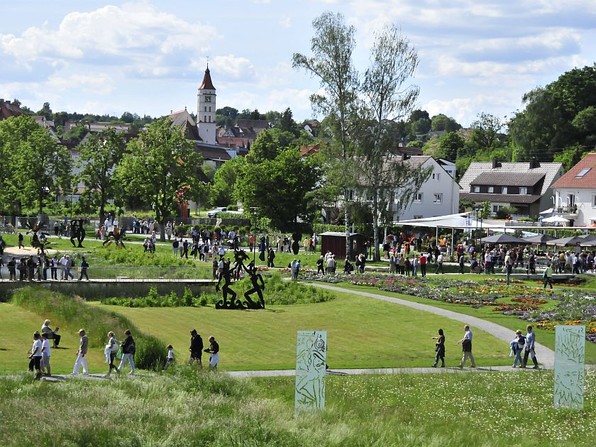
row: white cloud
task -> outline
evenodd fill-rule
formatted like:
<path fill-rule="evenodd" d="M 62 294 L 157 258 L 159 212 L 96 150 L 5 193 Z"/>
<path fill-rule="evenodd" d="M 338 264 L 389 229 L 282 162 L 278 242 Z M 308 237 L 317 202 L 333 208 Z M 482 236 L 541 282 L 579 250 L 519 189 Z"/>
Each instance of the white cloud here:
<path fill-rule="evenodd" d="M 12 55 L 17 61 L 28 62 L 42 58 L 53 64 L 57 60 L 73 60 L 83 63 L 95 64 L 130 65 L 139 66 L 138 72 L 147 71 L 161 61 L 160 56 L 199 51 L 204 51 L 219 37 L 212 26 L 187 22 L 171 14 L 158 11 L 147 3 L 126 3 L 121 6 L 106 6 L 90 12 L 72 12 L 66 15 L 56 29 L 52 29 L 46 24 L 42 27 L 30 27 L 19 36 L 11 34 L 0 35 L 0 51 Z M 151 70 L 157 75 L 168 70 Z"/>

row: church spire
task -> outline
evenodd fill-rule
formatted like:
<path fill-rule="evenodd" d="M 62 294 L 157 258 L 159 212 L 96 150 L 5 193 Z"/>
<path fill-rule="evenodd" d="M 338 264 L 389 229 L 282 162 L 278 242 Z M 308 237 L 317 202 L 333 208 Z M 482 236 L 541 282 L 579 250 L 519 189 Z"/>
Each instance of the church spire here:
<path fill-rule="evenodd" d="M 202 82 L 199 88 L 201 90 L 216 90 L 212 82 L 209 68 L 207 63 L 207 68 L 206 68 Z"/>

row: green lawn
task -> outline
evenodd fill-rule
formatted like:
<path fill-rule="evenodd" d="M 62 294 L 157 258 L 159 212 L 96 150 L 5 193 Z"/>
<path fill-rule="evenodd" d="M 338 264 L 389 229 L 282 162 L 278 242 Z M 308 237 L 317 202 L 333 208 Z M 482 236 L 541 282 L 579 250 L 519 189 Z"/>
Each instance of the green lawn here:
<path fill-rule="evenodd" d="M 328 364 L 335 368 L 419 367 L 432 365 L 434 357 L 434 342 L 431 338 L 439 327 L 444 329 L 447 337 L 447 364 L 454 367 L 460 360 L 460 347 L 455 343 L 462 336 L 462 323 L 401 306 L 346 294 L 338 294 L 337 299 L 324 303 L 281 306 L 273 306 L 263 311 L 235 311 L 217 310 L 211 307 L 195 308 L 132 308 L 102 305 L 95 302 L 90 304 L 125 316 L 144 333 L 156 336 L 163 341 L 163 345 L 172 344 L 180 361 L 188 358 L 189 331 L 195 327 L 205 340 L 213 334 L 221 344 L 221 367 L 228 370 L 291 369 L 295 367 L 296 331 L 320 329 L 328 332 Z M 15 352 L 25 353 L 29 347 L 33 331 L 38 330 L 45 316 L 27 313 L 27 319 L 20 318 L 22 311 L 11 304 L 0 304 L 0 325 L 10 320 L 21 320 L 20 324 L 12 328 L 10 342 L 0 354 L 0 372 L 21 371 L 26 360 L 24 356 L 15 356 Z M 476 330 L 475 337 L 475 354 L 479 365 L 505 365 L 509 363 L 508 346 L 489 335 Z M 62 327 L 64 349 L 54 351 L 52 363 L 56 372 L 68 372 L 72 366 L 77 343 L 77 327 Z M 94 349 L 89 358 L 91 372 L 99 372 L 104 369 L 102 349 Z"/>

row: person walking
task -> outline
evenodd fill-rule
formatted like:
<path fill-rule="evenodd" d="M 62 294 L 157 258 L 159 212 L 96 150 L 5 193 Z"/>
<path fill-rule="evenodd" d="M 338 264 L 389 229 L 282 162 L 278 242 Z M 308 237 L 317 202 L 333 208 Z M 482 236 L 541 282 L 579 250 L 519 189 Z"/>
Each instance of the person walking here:
<path fill-rule="evenodd" d="M 107 335 L 108 337 L 108 343 L 106 344 L 104 352 L 106 361 L 109 365 L 109 369 L 107 374 L 103 377 L 110 377 L 112 370 L 116 370 L 117 374 L 121 371 L 113 364 L 118 350 L 118 344 L 113 331 L 109 331 Z"/>
<path fill-rule="evenodd" d="M 461 344 L 463 353 L 461 361 L 459 367 L 462 368 L 465 366 L 466 359 L 470 358 L 470 365 L 472 368 L 476 368 L 474 357 L 472 351 L 472 332 L 469 325 L 465 325 L 464 329 L 465 333 L 463 338 L 458 341 L 458 344 Z"/>
<path fill-rule="evenodd" d="M 528 325 L 526 329 L 527 329 L 527 333 L 525 337 L 524 355 L 521 368 L 526 368 L 527 362 L 529 356 L 531 358 L 534 364 L 533 369 L 539 369 L 538 363 L 535 352 L 535 335 L 532 325 Z"/>
<path fill-rule="evenodd" d="M 42 356 L 41 361 L 41 372 L 47 376 L 51 376 L 51 371 L 50 358 L 51 354 L 49 338 L 47 333 L 41 333 L 42 343 L 42 348 L 41 352 Z"/>
<path fill-rule="evenodd" d="M 128 362 L 130 366 L 131 370 L 128 375 L 134 375 L 135 371 L 134 356 L 136 349 L 135 342 L 130 330 L 127 329 L 125 332 L 126 339 L 122 343 L 122 353 L 123 353 L 121 361 L 118 367 L 118 370 L 121 371 L 126 363 Z"/>
<path fill-rule="evenodd" d="M 15 257 L 13 257 L 7 262 L 7 266 L 9 273 L 9 280 L 12 281 L 16 281 L 16 270 L 17 262 Z"/>
<path fill-rule="evenodd" d="M 220 350 L 218 342 L 215 340 L 214 336 L 210 336 L 208 340 L 210 344 L 210 347 L 204 350 L 206 352 L 210 354 L 209 364 L 210 370 L 216 370 L 219 362 L 219 350 Z"/>
<path fill-rule="evenodd" d="M 76 353 L 77 357 L 73 369 L 73 375 L 77 375 L 82 367 L 83 371 L 83 375 L 88 375 L 88 366 L 86 357 L 88 350 L 88 338 L 84 329 L 79 329 L 78 333 L 80 337 L 79 348 Z"/>
<path fill-rule="evenodd" d="M 88 282 L 89 280 L 89 276 L 88 278 L 87 270 L 89 267 L 89 265 L 86 260 L 84 256 L 81 259 L 81 264 L 79 281 L 81 281 L 84 276 Z"/>
<path fill-rule="evenodd" d="M 167 352 L 166 361 L 163 367 L 163 370 L 166 370 L 170 365 L 174 363 L 174 349 L 172 345 L 168 345 L 166 349 L 167 349 Z"/>
<path fill-rule="evenodd" d="M 419 258 L 419 262 L 421 274 L 422 277 L 425 277 L 426 275 L 427 257 L 425 253 L 421 253 Z"/>
<path fill-rule="evenodd" d="M 443 255 L 440 251 L 436 258 L 436 267 L 435 274 L 439 274 L 439 272 L 442 274 L 444 274 L 443 265 Z"/>
<path fill-rule="evenodd" d="M 29 371 L 35 371 L 35 378 L 40 379 L 42 375 L 41 369 L 42 351 L 42 343 L 40 333 L 36 331 L 33 335 L 33 341 L 31 349 L 29 353 Z"/>
<path fill-rule="evenodd" d="M 200 368 L 202 368 L 202 354 L 204 346 L 202 338 L 195 329 L 190 331 L 191 337 L 189 350 L 190 352 L 190 363 L 197 362 Z"/>
<path fill-rule="evenodd" d="M 543 275 L 543 290 L 546 290 L 547 283 L 549 285 L 551 290 L 553 289 L 552 281 L 553 277 L 553 270 L 550 263 L 548 263 Z"/>
<path fill-rule="evenodd" d="M 512 367 L 517 369 L 518 365 L 522 368 L 523 363 L 521 355 L 524 349 L 525 343 L 525 338 L 522 334 L 521 330 L 517 330 L 514 339 L 510 342 L 511 352 L 514 356 L 514 361 Z"/>
<path fill-rule="evenodd" d="M 445 338 L 443 329 L 438 329 L 438 336 L 431 337 L 436 340 L 435 345 L 435 350 L 436 354 L 434 363 L 431 367 L 436 367 L 440 359 L 441 361 L 441 367 L 445 368 Z"/>

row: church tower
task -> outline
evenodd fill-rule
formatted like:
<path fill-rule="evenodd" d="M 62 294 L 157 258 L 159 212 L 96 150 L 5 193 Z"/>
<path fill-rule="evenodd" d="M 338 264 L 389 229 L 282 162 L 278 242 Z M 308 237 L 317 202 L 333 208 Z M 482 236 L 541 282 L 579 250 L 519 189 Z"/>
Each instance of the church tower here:
<path fill-rule="evenodd" d="M 199 87 L 197 97 L 197 123 L 199 135 L 203 142 L 209 144 L 217 145 L 216 136 L 216 122 L 215 118 L 216 114 L 216 90 L 212 82 L 209 69 L 207 65 L 201 85 Z"/>

